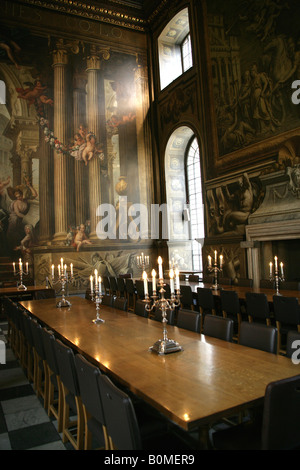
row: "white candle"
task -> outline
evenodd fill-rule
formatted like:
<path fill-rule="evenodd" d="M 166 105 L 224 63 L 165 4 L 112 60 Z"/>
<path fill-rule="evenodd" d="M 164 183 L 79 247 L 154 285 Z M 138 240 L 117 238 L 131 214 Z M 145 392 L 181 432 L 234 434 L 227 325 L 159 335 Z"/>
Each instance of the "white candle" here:
<path fill-rule="evenodd" d="M 217 262 L 217 252 L 215 249 L 214 254 L 214 259 L 216 265 Z"/>
<path fill-rule="evenodd" d="M 281 272 L 281 276 L 283 279 L 284 275 L 283 266 L 283 262 L 280 263 Z"/>
<path fill-rule="evenodd" d="M 62 266 L 58 265 L 58 275 L 60 278 L 61 274 L 61 267 Z"/>
<path fill-rule="evenodd" d="M 100 276 L 98 278 L 98 284 L 99 294 L 101 294 L 102 289 L 101 282 L 102 280 Z"/>
<path fill-rule="evenodd" d="M 212 259 L 210 255 L 208 255 L 208 266 L 211 267 L 212 263 Z"/>
<path fill-rule="evenodd" d="M 63 273 L 63 258 L 60 259 L 61 265 L 61 270 Z"/>
<path fill-rule="evenodd" d="M 15 261 L 14 263 L 13 261 L 13 270 L 15 274 L 16 272 Z"/>
<path fill-rule="evenodd" d="M 220 255 L 220 270 L 222 268 L 223 262 L 223 255 Z"/>
<path fill-rule="evenodd" d="M 144 292 L 145 296 L 148 295 L 148 285 L 147 274 L 144 270 L 143 275 L 143 277 L 142 275 L 144 282 Z"/>
<path fill-rule="evenodd" d="M 179 276 L 179 271 L 177 267 L 175 270 L 176 282 L 176 286 L 174 287 L 178 290 L 180 289 Z"/>
<path fill-rule="evenodd" d="M 90 275 L 90 285 L 91 293 L 93 293 L 93 277 L 94 276 Z"/>
<path fill-rule="evenodd" d="M 174 272 L 172 268 L 169 273 L 170 281 L 170 289 L 171 293 L 174 293 Z"/>
<path fill-rule="evenodd" d="M 98 274 L 98 273 L 97 269 L 94 270 L 95 280 L 95 289 L 97 289 Z"/>
<path fill-rule="evenodd" d="M 278 267 L 278 260 L 277 256 L 274 257 L 275 263 L 275 271 L 277 271 Z"/>
<path fill-rule="evenodd" d="M 158 259 L 159 275 L 159 279 L 163 279 L 163 272 L 162 263 L 162 259 L 159 255 Z"/>
<path fill-rule="evenodd" d="M 19 269 L 21 272 L 22 268 L 22 262 L 20 257 L 19 259 Z"/>
<path fill-rule="evenodd" d="M 29 271 L 28 266 L 28 262 L 26 262 L 26 273 L 28 274 Z"/>
<path fill-rule="evenodd" d="M 273 265 L 271 261 L 269 264 L 270 272 L 270 276 L 272 276 L 272 267 Z"/>
<path fill-rule="evenodd" d="M 67 276 L 67 266 L 65 263 L 64 268 L 64 276 Z"/>
<path fill-rule="evenodd" d="M 151 275 L 152 273 L 152 290 L 155 291 L 156 291 L 156 272 L 153 268 Z"/>
<path fill-rule="evenodd" d="M 71 272 L 71 277 L 73 277 L 73 265 L 71 262 L 70 266 Z"/>
<path fill-rule="evenodd" d="M 54 264 L 52 264 L 51 269 L 51 274 L 53 280 L 54 278 Z"/>

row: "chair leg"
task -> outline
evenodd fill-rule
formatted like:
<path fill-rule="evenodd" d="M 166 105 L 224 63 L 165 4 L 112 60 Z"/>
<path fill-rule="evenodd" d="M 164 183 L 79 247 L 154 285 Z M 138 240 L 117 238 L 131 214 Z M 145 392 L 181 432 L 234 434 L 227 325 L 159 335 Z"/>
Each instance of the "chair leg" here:
<path fill-rule="evenodd" d="M 75 397 L 76 406 L 77 414 L 77 420 L 73 421 L 70 421 L 70 413 L 69 406 L 66 400 L 66 398 L 69 392 L 66 387 L 62 384 L 63 395 L 64 399 L 63 424 L 63 441 L 65 444 L 68 440 L 76 450 L 83 450 L 84 446 L 84 416 L 82 403 L 80 397 Z M 75 438 L 70 428 L 76 428 L 76 435 Z"/>

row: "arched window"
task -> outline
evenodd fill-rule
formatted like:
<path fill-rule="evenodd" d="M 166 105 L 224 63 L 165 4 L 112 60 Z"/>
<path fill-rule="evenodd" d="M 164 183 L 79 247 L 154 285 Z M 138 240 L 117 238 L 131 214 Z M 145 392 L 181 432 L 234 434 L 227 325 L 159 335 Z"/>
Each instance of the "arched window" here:
<path fill-rule="evenodd" d="M 201 167 L 200 164 L 200 153 L 197 138 L 193 136 L 193 138 L 188 146 L 186 156 L 186 185 L 187 199 L 189 204 L 190 220 L 190 238 L 192 241 L 192 259 L 193 269 L 197 271 L 202 271 L 202 243 L 200 243 L 196 240 L 204 239 L 204 212 L 202 194 Z"/>

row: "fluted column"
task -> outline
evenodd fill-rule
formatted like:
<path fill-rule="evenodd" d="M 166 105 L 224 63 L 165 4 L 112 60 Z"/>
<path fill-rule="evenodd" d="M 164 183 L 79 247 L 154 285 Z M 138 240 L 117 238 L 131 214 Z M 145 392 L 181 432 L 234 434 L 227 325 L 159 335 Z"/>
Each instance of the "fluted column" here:
<path fill-rule="evenodd" d="M 103 95 L 104 90 L 100 86 L 100 58 L 96 53 L 92 53 L 87 59 L 87 73 L 88 77 L 87 90 L 87 117 L 88 131 L 94 132 L 99 142 L 101 138 L 100 123 L 101 108 L 100 105 L 100 96 Z M 101 203 L 101 191 L 100 168 L 100 162 L 99 158 L 94 156 L 88 163 L 89 173 L 89 200 L 90 222 L 91 230 L 90 239 L 97 239 L 96 231 L 96 227 L 98 220 L 96 213 L 97 208 Z"/>
<path fill-rule="evenodd" d="M 54 135 L 59 141 L 65 144 L 68 136 L 67 131 L 67 118 L 68 114 L 67 109 L 67 91 L 68 87 L 67 78 L 67 68 L 68 60 L 67 51 L 62 47 L 57 48 L 53 53 L 54 83 Z M 68 162 L 66 157 L 62 154 L 54 150 L 54 207 L 55 211 L 54 215 L 55 229 L 55 233 L 53 239 L 53 243 L 59 243 L 66 239 L 68 224 Z"/>
<path fill-rule="evenodd" d="M 52 225 L 53 209 L 52 203 L 53 199 L 53 163 L 52 150 L 49 144 L 45 142 L 45 141 L 42 129 L 40 129 L 40 134 L 39 161 L 39 197 L 40 211 L 39 234 L 39 240 L 41 244 L 48 241 L 52 236 L 53 229 Z"/>
<path fill-rule="evenodd" d="M 143 62 L 142 58 L 138 55 L 137 60 L 137 67 L 135 71 L 136 108 L 136 121 L 137 143 L 139 177 L 139 183 L 140 203 L 147 205 L 151 203 L 151 192 L 153 183 L 152 176 L 153 172 L 152 165 L 151 138 L 151 133 L 149 120 L 148 116 L 150 103 L 149 102 L 148 71 L 147 67 Z M 147 184 L 145 184 L 145 175 L 147 175 Z"/>
<path fill-rule="evenodd" d="M 81 160 L 75 160 L 74 165 L 74 174 L 76 191 L 75 192 L 75 218 L 76 226 L 84 223 L 88 218 L 88 170 Z M 80 125 L 84 125 L 86 122 L 86 97 L 85 86 L 86 82 L 85 78 L 77 74 L 72 78 L 74 79 L 73 98 L 73 119 L 74 135 L 78 130 Z"/>

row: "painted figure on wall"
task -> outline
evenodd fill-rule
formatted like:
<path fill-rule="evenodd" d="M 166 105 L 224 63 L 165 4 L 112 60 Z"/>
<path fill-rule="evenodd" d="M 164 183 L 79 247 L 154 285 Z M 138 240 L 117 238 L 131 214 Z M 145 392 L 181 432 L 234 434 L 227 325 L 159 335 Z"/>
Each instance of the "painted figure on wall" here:
<path fill-rule="evenodd" d="M 208 5 L 209 13 L 210 42 L 215 108 L 219 139 L 219 151 L 221 156 L 286 131 L 299 127 L 299 110 L 291 102 L 291 85 L 294 80 L 299 78 L 300 50 L 298 19 L 300 12 L 300 4 L 295 0 L 280 1 L 276 0 L 250 0 L 243 2 L 232 0 L 225 2 L 214 0 Z"/>

